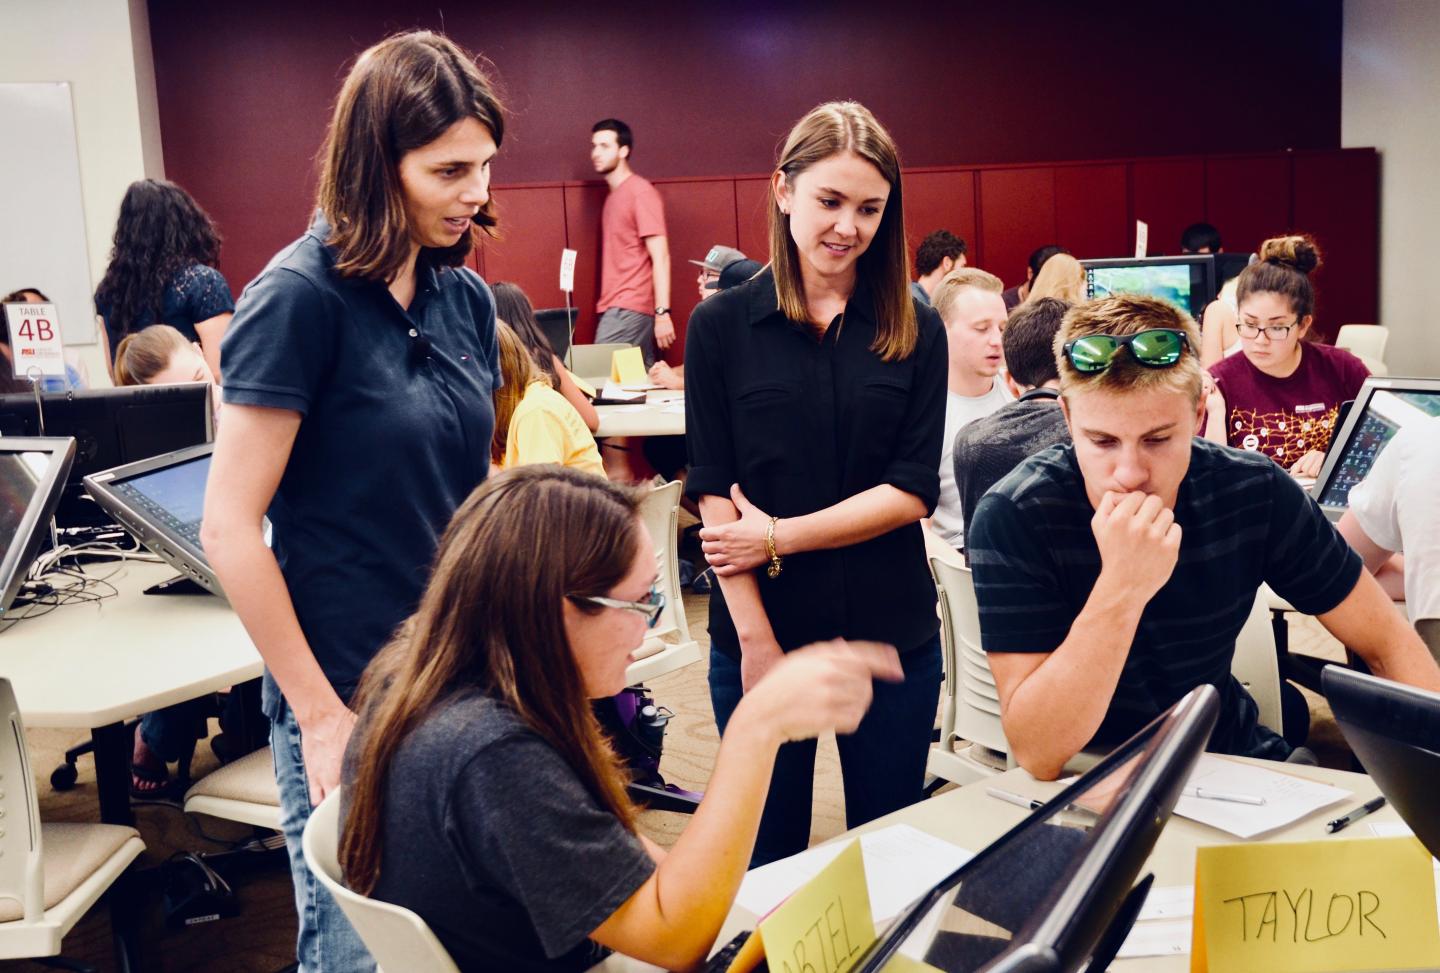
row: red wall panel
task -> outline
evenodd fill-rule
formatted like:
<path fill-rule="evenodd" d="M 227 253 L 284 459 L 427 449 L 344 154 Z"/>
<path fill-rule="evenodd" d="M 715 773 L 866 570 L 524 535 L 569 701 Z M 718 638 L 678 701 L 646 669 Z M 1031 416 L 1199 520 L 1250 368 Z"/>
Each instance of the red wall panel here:
<path fill-rule="evenodd" d="M 1375 323 L 1378 306 L 1379 222 L 1379 156 L 1373 150 L 1359 149 L 1321 155 L 1297 154 L 1294 159 L 1294 228 L 1313 234 L 1322 250 L 1323 263 L 1313 278 L 1317 291 L 1317 328 L 1324 337 L 1331 339 L 1342 323 Z"/>
<path fill-rule="evenodd" d="M 1133 255 L 1133 231 L 1129 216 L 1127 167 L 1122 164 L 1056 167 L 1054 181 L 1056 240 L 1079 259 Z"/>
<path fill-rule="evenodd" d="M 698 269 L 690 260 L 702 260 L 712 245 L 736 246 L 736 218 L 733 179 L 707 181 L 688 181 L 656 184 L 665 204 L 671 269 L 671 298 L 672 316 L 677 332 L 677 342 L 662 356 L 675 364 L 683 361 L 684 334 L 689 315 L 699 300 L 696 281 Z"/>
<path fill-rule="evenodd" d="M 1057 242 L 1054 189 L 1054 169 L 1050 167 L 984 170 L 980 174 L 980 230 L 985 269 L 1001 277 L 1008 288 L 1025 281 L 1029 254 L 1037 248 Z"/>
<path fill-rule="evenodd" d="M 1220 231 L 1224 248 L 1232 252 L 1253 252 L 1265 238 L 1285 233 L 1291 229 L 1291 185 L 1290 158 L 1284 154 L 1260 157 L 1214 158 L 1206 160 L 1206 220 Z"/>
<path fill-rule="evenodd" d="M 937 229 L 948 229 L 968 243 L 968 263 L 978 264 L 975 200 L 975 172 L 968 170 L 906 173 L 903 177 L 905 220 L 910 256 L 913 263 L 916 250 L 925 236 Z"/>
<path fill-rule="evenodd" d="M 507 279 L 523 288 L 536 308 L 564 307 L 564 295 L 559 289 L 559 267 L 561 250 L 565 248 L 564 188 L 556 187 L 495 189 L 493 196 L 499 220 L 500 240 L 486 240 L 483 246 L 484 275 L 491 283 Z"/>
<path fill-rule="evenodd" d="M 1205 168 L 1202 159 L 1138 161 L 1131 164 L 1132 218 L 1148 223 L 1148 253 L 1152 255 L 1173 255 L 1180 253 L 1180 237 L 1184 229 L 1192 223 L 1203 221 L 1205 216 Z M 1134 223 L 1127 230 L 1128 245 L 1121 255 L 1134 254 Z"/>
<path fill-rule="evenodd" d="M 768 205 L 771 193 L 769 178 L 739 178 L 734 181 L 734 192 L 737 227 L 737 247 L 750 258 L 768 263 L 769 253 Z"/>
<path fill-rule="evenodd" d="M 565 186 L 565 235 L 570 248 L 577 250 L 574 299 L 578 311 L 574 340 L 576 344 L 593 343 L 597 318 L 595 308 L 599 293 L 599 264 L 601 212 L 608 190 L 604 182 Z"/>

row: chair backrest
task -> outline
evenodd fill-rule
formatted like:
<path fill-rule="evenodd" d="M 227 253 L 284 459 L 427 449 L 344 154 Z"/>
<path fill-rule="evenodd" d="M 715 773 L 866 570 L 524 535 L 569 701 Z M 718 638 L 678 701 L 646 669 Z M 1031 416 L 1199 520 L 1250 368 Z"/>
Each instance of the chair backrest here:
<path fill-rule="evenodd" d="M 552 308 L 535 310 L 535 315 L 537 323 L 547 339 L 553 351 L 564 360 L 570 346 L 575 320 L 578 316 L 578 308 Z"/>
<path fill-rule="evenodd" d="M 341 792 L 337 790 L 328 795 L 312 812 L 303 834 L 302 847 L 307 866 L 339 905 L 382 971 L 414 973 L 459 973 L 458 968 L 434 933 L 420 917 L 406 908 L 361 896 L 343 886 L 338 859 L 339 819 Z"/>
<path fill-rule="evenodd" d="M 604 343 L 600 344 L 576 345 L 571 349 L 570 370 L 582 378 L 595 380 L 598 388 L 611 374 L 612 359 L 614 352 L 628 348 L 633 346 L 623 343 Z"/>
<path fill-rule="evenodd" d="M 1247 690 L 1257 703 L 1259 723 L 1283 735 L 1281 694 L 1278 660 L 1273 627 L 1267 598 L 1258 595 L 1246 621 L 1237 637 L 1231 668 L 1232 674 Z"/>
<path fill-rule="evenodd" d="M 640 517 L 650 533 L 655 546 L 659 583 L 666 600 L 664 610 L 650 634 L 655 635 L 678 632 L 682 641 L 689 641 L 688 625 L 683 604 L 683 596 L 679 579 L 678 556 L 678 516 L 679 502 L 683 486 L 681 481 L 675 480 L 653 488 L 640 504 Z"/>
<path fill-rule="evenodd" d="M 0 772 L 0 900 L 8 899 L 19 903 L 26 923 L 39 922 L 44 916 L 43 871 L 40 820 L 33 776 L 31 772 L 24 729 L 16 699 L 10 681 L 0 676 Z"/>
<path fill-rule="evenodd" d="M 930 565 L 940 598 L 942 622 L 941 636 L 946 665 L 947 706 L 953 701 L 954 714 L 953 733 L 960 738 L 1008 755 L 1010 751 L 1001 723 L 998 696 L 985 653 L 981 645 L 978 607 L 970 570 L 962 565 L 955 565 L 939 556 L 931 556 Z"/>
<path fill-rule="evenodd" d="M 1346 324 L 1339 328 L 1335 341 L 1336 346 L 1350 351 L 1358 356 L 1383 363 L 1386 346 L 1388 342 L 1388 327 L 1370 324 Z"/>

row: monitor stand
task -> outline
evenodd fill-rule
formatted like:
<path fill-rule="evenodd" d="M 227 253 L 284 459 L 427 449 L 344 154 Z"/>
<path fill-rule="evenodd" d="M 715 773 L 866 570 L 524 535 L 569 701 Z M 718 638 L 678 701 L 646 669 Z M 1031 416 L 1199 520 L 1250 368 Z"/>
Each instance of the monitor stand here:
<path fill-rule="evenodd" d="M 1154 874 L 1149 873 L 1131 889 L 1096 946 L 1085 969 L 1086 973 L 1107 970 L 1119 951 L 1137 920 L 1154 881 Z"/>
<path fill-rule="evenodd" d="M 147 595 L 185 595 L 194 594 L 209 595 L 209 591 L 197 582 L 185 575 L 177 575 L 172 578 L 159 582 L 144 589 L 143 593 Z"/>

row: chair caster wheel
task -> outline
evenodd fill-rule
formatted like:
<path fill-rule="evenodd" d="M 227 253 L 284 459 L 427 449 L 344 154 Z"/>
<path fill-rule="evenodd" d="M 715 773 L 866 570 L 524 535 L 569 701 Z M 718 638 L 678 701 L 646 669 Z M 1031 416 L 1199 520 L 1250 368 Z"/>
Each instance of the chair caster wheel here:
<path fill-rule="evenodd" d="M 57 791 L 68 791 L 74 787 L 78 778 L 78 772 L 75 766 L 68 764 L 63 764 L 51 772 L 50 782 L 53 789 Z"/>

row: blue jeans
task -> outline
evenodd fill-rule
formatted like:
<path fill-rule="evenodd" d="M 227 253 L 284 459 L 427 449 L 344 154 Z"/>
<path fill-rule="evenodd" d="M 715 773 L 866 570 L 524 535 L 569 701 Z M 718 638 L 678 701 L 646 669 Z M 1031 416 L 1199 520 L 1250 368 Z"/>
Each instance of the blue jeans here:
<path fill-rule="evenodd" d="M 303 830 L 312 810 L 303 760 L 300 731 L 290 708 L 282 702 L 280 715 L 271 722 L 271 747 L 281 806 L 281 826 L 286 842 L 295 894 L 299 922 L 297 953 L 301 973 L 366 973 L 375 969 L 375 963 L 346 917 L 330 895 L 318 882 L 305 864 L 301 845 Z"/>
<path fill-rule="evenodd" d="M 901 655 L 906 681 L 898 684 L 875 682 L 873 704 L 854 734 L 837 736 L 844 788 L 847 827 L 853 828 L 922 799 L 925 768 L 938 706 L 942 669 L 939 635 Z M 807 849 L 809 841 L 816 741 L 810 740 L 780 746 L 750 865 L 754 867 Z M 712 649 L 709 680 L 716 721 L 722 735 L 742 696 L 740 663 Z"/>

